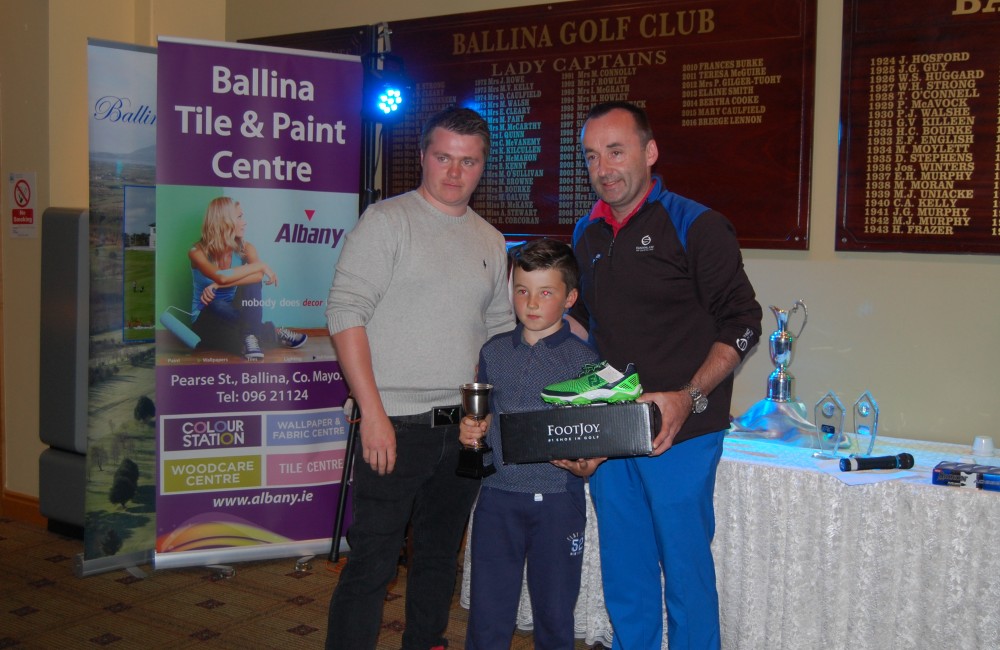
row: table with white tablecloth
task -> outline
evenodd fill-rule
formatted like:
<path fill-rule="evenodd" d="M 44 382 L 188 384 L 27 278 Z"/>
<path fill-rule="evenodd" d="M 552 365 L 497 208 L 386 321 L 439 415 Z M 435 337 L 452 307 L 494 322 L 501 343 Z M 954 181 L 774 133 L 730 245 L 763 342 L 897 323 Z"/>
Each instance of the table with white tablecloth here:
<path fill-rule="evenodd" d="M 715 503 L 717 526 L 713 549 L 716 565 L 724 649 L 799 648 L 929 648 L 1000 649 L 1000 493 L 931 484 L 931 470 L 940 460 L 958 460 L 971 454 L 967 446 L 879 437 L 873 455 L 912 453 L 917 465 L 897 479 L 857 485 L 843 483 L 834 462 L 817 460 L 810 449 L 770 441 L 727 437 L 717 476 Z M 576 634 L 590 644 L 601 642 L 609 647 L 613 634 L 602 595 L 596 519 L 589 498 L 582 586 L 576 609 Z M 517 621 L 520 629 L 532 629 L 530 600 L 524 588 Z M 468 607 L 471 551 L 466 547 L 461 603 Z M 863 472 L 871 478 L 888 472 Z"/>

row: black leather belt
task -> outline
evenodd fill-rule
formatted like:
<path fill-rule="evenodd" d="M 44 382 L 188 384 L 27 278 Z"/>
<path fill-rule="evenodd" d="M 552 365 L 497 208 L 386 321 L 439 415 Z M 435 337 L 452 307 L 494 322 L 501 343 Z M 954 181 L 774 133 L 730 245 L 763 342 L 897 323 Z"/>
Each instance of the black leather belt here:
<path fill-rule="evenodd" d="M 390 416 L 390 420 L 403 423 L 434 427 L 442 426 L 455 425 L 460 423 L 462 412 L 461 405 L 454 405 L 434 407 L 429 411 L 420 414 L 399 416 Z"/>

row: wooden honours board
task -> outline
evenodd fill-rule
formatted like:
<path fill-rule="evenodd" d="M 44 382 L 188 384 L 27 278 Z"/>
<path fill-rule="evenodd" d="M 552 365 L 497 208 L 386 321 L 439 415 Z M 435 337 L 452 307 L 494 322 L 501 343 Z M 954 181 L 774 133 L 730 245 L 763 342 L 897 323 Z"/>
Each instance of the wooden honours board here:
<path fill-rule="evenodd" d="M 842 117 L 838 195 L 837 250 L 846 250 L 1000 254 L 1000 12 L 1000 3 L 995 0 L 914 0 L 900 5 L 876 0 L 845 0 Z"/>
<path fill-rule="evenodd" d="M 419 138 L 421 124 L 436 111 L 455 104 L 477 108 L 489 122 L 494 143 L 486 171 L 472 201 L 473 208 L 507 235 L 569 237 L 576 220 L 589 211 L 594 199 L 582 161 L 578 139 L 585 114 L 594 103 L 621 99 L 644 105 L 650 116 L 661 156 L 655 170 L 670 189 L 719 210 L 733 222 L 744 247 L 807 250 L 815 38 L 815 0 L 759 0 L 686 2 L 662 0 L 622 3 L 569 2 L 390 23 L 392 54 L 404 61 L 406 75 L 413 81 L 414 99 L 403 122 L 384 129 L 384 192 L 388 197 L 414 188 L 420 183 Z"/>

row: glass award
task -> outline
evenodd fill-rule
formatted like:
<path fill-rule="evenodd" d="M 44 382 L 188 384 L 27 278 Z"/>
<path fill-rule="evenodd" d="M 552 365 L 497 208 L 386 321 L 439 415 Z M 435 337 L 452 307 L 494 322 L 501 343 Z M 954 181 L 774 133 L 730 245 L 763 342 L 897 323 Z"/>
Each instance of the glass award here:
<path fill-rule="evenodd" d="M 814 418 L 816 429 L 816 439 L 817 451 L 812 455 L 817 458 L 828 459 L 835 459 L 840 458 L 839 451 L 844 441 L 844 430 L 845 410 L 840 400 L 834 392 L 830 391 L 816 403 L 814 411 Z"/>
<path fill-rule="evenodd" d="M 870 456 L 873 450 L 877 434 L 879 408 L 870 391 L 865 391 L 854 404 L 853 414 L 854 418 L 854 428 L 856 444 L 854 450 L 857 455 L 864 456 Z"/>

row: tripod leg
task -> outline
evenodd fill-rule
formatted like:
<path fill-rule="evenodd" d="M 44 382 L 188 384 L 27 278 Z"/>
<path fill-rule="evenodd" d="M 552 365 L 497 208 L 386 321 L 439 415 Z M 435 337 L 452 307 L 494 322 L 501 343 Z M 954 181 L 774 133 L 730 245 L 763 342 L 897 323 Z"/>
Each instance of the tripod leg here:
<path fill-rule="evenodd" d="M 351 397 L 348 435 L 345 450 L 345 458 L 340 490 L 332 535 L 331 549 L 327 559 L 335 564 L 340 559 L 340 541 L 347 502 L 348 489 L 352 476 L 354 460 L 354 451 L 359 433 L 360 417 L 360 412 L 356 401 Z"/>

